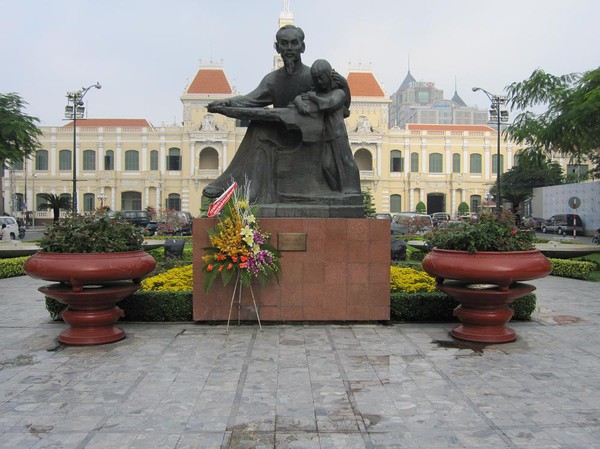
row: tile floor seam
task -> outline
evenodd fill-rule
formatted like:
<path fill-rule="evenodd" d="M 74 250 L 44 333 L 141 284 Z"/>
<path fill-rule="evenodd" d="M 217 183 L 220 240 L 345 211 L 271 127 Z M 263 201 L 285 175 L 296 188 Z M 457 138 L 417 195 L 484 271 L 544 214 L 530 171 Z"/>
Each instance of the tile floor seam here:
<path fill-rule="evenodd" d="M 463 399 L 469 406 L 483 421 L 487 423 L 489 429 L 490 429 L 497 435 L 511 448 L 519 449 L 518 447 L 505 433 L 505 432 L 484 414 L 471 399 L 468 395 L 465 394 L 461 386 L 455 382 L 441 369 L 436 365 L 435 360 L 431 358 L 431 364 L 437 374 L 445 380 Z M 396 330 L 404 336 L 413 346 L 419 355 L 427 359 L 426 355 L 410 337 L 397 327 Z"/>
<path fill-rule="evenodd" d="M 246 352 L 239 377 L 238 378 L 238 382 L 231 409 L 225 430 L 231 432 L 235 432 L 235 423 L 242 399 L 243 391 L 248 373 L 249 364 L 257 337 L 257 329 L 254 327 Z M 230 439 L 225 439 L 225 437 L 221 445 L 221 449 L 227 449 L 230 445 Z"/>
<path fill-rule="evenodd" d="M 94 436 L 100 433 L 103 428 L 113 415 L 110 414 L 103 417 L 99 422 L 83 439 L 78 445 L 76 449 L 85 449 Z M 148 374 L 148 372 L 144 370 L 136 379 L 124 394 L 115 410 L 117 410 L 122 406 L 131 395 L 139 386 Z M 184 333 L 185 329 L 176 334 L 157 356 L 160 357 L 165 354 L 177 339 L 178 337 Z"/>
<path fill-rule="evenodd" d="M 367 449 L 373 449 L 374 446 L 371 440 L 362 416 L 359 410 L 356 400 L 352 391 L 348 377 L 339 355 L 333 336 L 329 327 L 328 326 L 325 330 L 329 342 L 340 374 L 342 378 L 347 397 L 351 405 L 354 416 L 359 427 L 359 431 Z"/>

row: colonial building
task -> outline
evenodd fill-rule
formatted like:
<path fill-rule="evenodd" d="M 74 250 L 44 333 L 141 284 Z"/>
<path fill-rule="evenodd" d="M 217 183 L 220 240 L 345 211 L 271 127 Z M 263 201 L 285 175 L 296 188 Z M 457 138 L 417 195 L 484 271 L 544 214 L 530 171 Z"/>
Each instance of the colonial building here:
<path fill-rule="evenodd" d="M 114 210 L 155 208 L 189 211 L 195 216 L 200 215 L 203 187 L 220 175 L 229 164 L 246 131 L 245 123 L 206 111 L 209 102 L 235 95 L 222 65 L 202 65 L 180 97 L 183 109 L 183 124 L 156 127 L 144 119 L 78 119 L 75 131 L 72 123 L 62 126 L 42 128 L 41 149 L 30 159 L 7 170 L 2 178 L 5 212 L 20 216 L 26 211 L 35 211 L 36 220 L 49 220 L 48 212 L 39 210 L 42 192 L 71 196 L 74 174 L 77 181 L 77 211 L 91 211 L 104 205 Z M 357 69 L 346 74 L 352 96 L 351 115 L 346 121 L 351 147 L 360 172 L 361 187 L 373 191 L 377 212 L 413 211 L 420 200 L 426 204 L 429 213 L 444 211 L 455 215 L 461 202 L 466 202 L 473 212 L 490 205 L 489 191 L 496 179 L 497 157 L 497 130 L 479 122 L 487 120 L 474 108 L 467 108 L 456 92 L 453 100 L 443 100 L 443 94 L 431 83 L 417 83 L 409 72 L 396 93 L 389 99 L 372 71 Z M 500 171 L 513 167 L 517 147 L 502 136 L 500 148 Z M 279 25 L 294 23 L 286 1 Z M 430 123 L 414 123 L 415 113 L 428 118 Z M 75 139 L 77 165 L 73 171 L 73 143 Z M 451 120 L 441 112 L 449 110 L 453 113 Z M 428 108 L 436 111 L 436 116 L 426 114 Z M 470 118 L 457 116 L 462 112 L 471 114 Z M 274 57 L 274 68 L 281 63 Z"/>

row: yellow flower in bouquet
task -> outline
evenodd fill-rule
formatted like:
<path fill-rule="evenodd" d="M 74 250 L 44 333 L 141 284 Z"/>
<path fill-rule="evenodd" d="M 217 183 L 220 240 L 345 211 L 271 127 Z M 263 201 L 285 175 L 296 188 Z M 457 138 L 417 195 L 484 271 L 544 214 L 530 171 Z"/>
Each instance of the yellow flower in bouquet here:
<path fill-rule="evenodd" d="M 270 234 L 261 231 L 255 216 L 255 208 L 251 207 L 248 200 L 249 182 L 245 183 L 239 194 L 235 190 L 233 195 L 225 205 L 219 217 L 219 221 L 213 230 L 209 230 L 210 247 L 204 248 L 206 254 L 203 258 L 204 287 L 207 292 L 217 277 L 221 277 L 224 286 L 235 276 L 243 284 L 248 285 L 254 278 L 264 284 L 273 274 L 277 280 L 280 267 L 280 254 L 269 242 Z"/>

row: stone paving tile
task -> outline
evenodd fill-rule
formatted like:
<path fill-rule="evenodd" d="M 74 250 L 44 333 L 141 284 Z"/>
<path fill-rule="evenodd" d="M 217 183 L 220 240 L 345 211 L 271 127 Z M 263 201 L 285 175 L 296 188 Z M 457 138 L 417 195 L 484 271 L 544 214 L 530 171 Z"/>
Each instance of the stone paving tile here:
<path fill-rule="evenodd" d="M 519 339 L 504 345 L 459 346 L 448 334 L 451 323 L 324 325 L 287 324 L 266 326 L 262 332 L 254 326 L 233 326 L 228 334 L 224 327 L 194 324 L 122 323 L 128 337 L 119 343 L 89 347 L 68 347 L 56 344 L 56 336 L 65 325 L 48 319 L 35 279 L 0 279 L 0 299 L 15 316 L 0 319 L 0 449 L 43 448 L 80 449 L 149 448 L 367 448 L 372 449 L 499 448 L 576 449 L 597 447 L 600 435 L 600 345 L 590 344 L 597 338 L 600 313 L 596 283 L 550 278 L 537 280 L 539 309 L 533 322 L 513 324 Z M 577 293 L 578 301 L 564 301 L 565 291 Z"/>

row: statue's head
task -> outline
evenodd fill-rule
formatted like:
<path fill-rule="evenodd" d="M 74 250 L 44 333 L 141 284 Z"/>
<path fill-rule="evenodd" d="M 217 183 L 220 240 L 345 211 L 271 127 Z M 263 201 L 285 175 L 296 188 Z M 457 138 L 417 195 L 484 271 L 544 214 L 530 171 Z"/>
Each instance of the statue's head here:
<path fill-rule="evenodd" d="M 289 61 L 294 63 L 301 60 L 301 55 L 305 50 L 305 45 L 304 41 L 305 35 L 301 28 L 291 25 L 285 25 L 277 31 L 276 36 L 275 49 L 281 56 L 286 65 Z"/>
<path fill-rule="evenodd" d="M 332 73 L 333 71 L 332 67 L 328 61 L 323 59 L 318 59 L 312 64 L 311 69 L 311 76 L 316 89 L 319 91 L 327 91 L 331 90 L 333 81 Z"/>

